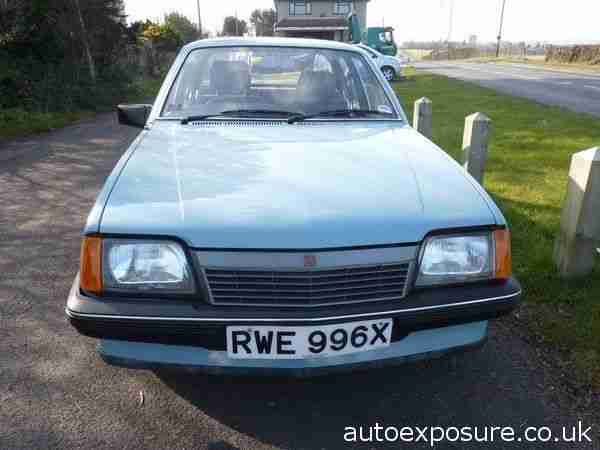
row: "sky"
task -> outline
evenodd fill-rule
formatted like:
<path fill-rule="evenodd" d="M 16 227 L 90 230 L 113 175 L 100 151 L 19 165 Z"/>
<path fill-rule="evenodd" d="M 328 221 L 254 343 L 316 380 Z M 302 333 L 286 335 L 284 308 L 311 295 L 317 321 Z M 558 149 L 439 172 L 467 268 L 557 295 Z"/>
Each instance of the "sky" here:
<path fill-rule="evenodd" d="M 445 40 L 448 36 L 450 25 L 450 5 L 454 3 L 451 38 L 455 41 L 467 40 L 471 34 L 477 35 L 479 42 L 493 41 L 497 35 L 502 0 L 371 0 L 368 9 L 368 26 L 379 26 L 383 24 L 395 27 L 396 41 L 401 42 L 412 40 Z M 506 10 L 503 37 L 511 41 L 535 41 L 565 43 L 587 42 L 591 41 L 600 42 L 600 28 L 597 21 L 600 16 L 600 0 L 506 0 Z M 247 20 L 252 9 L 273 7 L 273 0 L 200 0 L 203 27 L 213 32 L 221 29 L 224 17 L 234 15 Z M 166 12 L 175 11 L 185 14 L 190 20 L 197 21 L 196 0 L 125 0 L 125 6 L 129 21 L 149 19 L 159 20 Z"/>

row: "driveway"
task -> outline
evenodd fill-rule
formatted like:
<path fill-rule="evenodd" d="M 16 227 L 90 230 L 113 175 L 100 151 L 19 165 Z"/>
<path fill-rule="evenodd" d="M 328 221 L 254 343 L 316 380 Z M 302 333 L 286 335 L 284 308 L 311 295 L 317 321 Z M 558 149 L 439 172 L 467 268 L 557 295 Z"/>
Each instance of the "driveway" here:
<path fill-rule="evenodd" d="M 417 69 L 476 83 L 511 95 L 525 97 L 544 104 L 561 106 L 574 111 L 600 115 L 600 75 L 565 72 L 532 67 L 521 64 L 508 64 L 478 63 L 455 61 L 442 61 L 438 62 L 420 62 L 415 65 Z"/>
<path fill-rule="evenodd" d="M 192 373 L 138 371 L 113 368 L 104 364 L 96 354 L 94 340 L 78 336 L 64 318 L 65 300 L 78 267 L 79 234 L 95 196 L 112 167 L 135 136 L 136 130 L 117 126 L 112 115 L 101 115 L 92 121 L 80 123 L 52 133 L 8 143 L 0 147 L 0 449 L 65 448 L 166 449 L 343 448 L 344 426 L 373 425 L 377 422 L 386 426 L 459 426 L 476 425 L 513 426 L 519 431 L 528 426 L 571 426 L 581 419 L 587 427 L 595 420 L 562 389 L 560 375 L 544 365 L 537 352 L 520 333 L 513 317 L 492 325 L 489 343 L 479 351 L 444 359 L 373 371 L 305 380 L 258 378 L 224 378 Z M 486 448 L 481 444 L 439 445 L 435 448 Z M 536 444 L 526 448 L 568 448 L 561 444 Z M 488 448 L 523 448 L 523 444 L 511 445 L 495 443 Z M 380 447 L 380 444 L 362 444 L 362 448 Z M 413 448 L 430 448 L 424 442 Z M 591 448 L 578 444 L 570 448 Z"/>

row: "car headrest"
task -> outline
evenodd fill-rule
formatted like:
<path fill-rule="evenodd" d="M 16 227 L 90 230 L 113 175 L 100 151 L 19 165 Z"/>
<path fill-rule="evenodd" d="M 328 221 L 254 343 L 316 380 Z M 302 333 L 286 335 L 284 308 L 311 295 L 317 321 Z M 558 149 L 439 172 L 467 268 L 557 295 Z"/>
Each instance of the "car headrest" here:
<path fill-rule="evenodd" d="M 309 70 L 303 72 L 299 80 L 297 89 L 298 95 L 302 98 L 326 98 L 337 95 L 337 86 L 335 76 L 331 72 L 325 71 L 315 71 Z"/>
<path fill-rule="evenodd" d="M 241 61 L 214 61 L 210 70 L 210 82 L 211 86 L 218 94 L 231 95 L 236 95 L 243 94 L 247 90 L 250 83 L 250 73 L 248 63 Z"/>

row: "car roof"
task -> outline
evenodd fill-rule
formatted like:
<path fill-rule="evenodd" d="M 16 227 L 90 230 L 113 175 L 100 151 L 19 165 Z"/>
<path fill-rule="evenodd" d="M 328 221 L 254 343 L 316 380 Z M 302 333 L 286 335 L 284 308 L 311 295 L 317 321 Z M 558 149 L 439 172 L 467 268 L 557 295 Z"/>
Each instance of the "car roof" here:
<path fill-rule="evenodd" d="M 359 44 L 355 44 L 356 46 L 369 51 L 385 56 L 385 55 L 382 54 L 377 50 L 362 43 L 357 43 Z"/>
<path fill-rule="evenodd" d="M 208 39 L 196 41 L 188 44 L 183 48 L 190 50 L 200 48 L 223 47 L 263 46 L 282 47 L 313 48 L 361 52 L 353 45 L 335 41 L 314 39 L 296 38 L 284 38 L 262 37 L 249 38 L 237 37 L 226 37 L 222 38 Z"/>

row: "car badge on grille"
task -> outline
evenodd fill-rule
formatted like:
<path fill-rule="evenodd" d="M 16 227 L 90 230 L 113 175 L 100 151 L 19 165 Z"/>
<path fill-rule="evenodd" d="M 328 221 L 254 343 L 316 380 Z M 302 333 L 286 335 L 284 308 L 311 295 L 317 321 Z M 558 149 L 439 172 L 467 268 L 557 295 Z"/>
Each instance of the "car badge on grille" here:
<path fill-rule="evenodd" d="M 305 255 L 304 258 L 304 267 L 316 267 L 317 265 L 317 256 L 313 255 Z"/>

